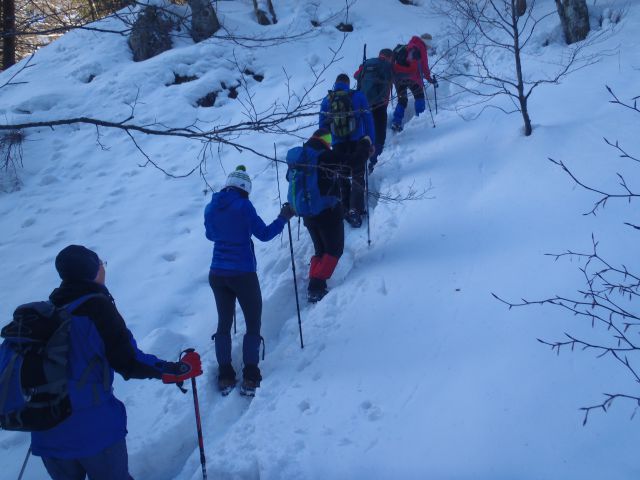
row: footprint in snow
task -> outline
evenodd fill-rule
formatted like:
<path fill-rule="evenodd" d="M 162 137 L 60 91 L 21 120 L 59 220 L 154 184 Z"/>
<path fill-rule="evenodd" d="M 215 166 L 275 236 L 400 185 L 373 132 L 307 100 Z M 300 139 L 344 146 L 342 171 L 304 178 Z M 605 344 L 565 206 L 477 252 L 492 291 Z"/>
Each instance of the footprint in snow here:
<path fill-rule="evenodd" d="M 54 184 L 59 182 L 59 180 L 56 176 L 52 175 L 45 175 L 41 180 L 39 183 L 40 186 L 46 186 Z"/>
<path fill-rule="evenodd" d="M 21 227 L 23 228 L 27 228 L 31 226 L 35 223 L 35 219 L 33 218 L 29 218 L 22 223 Z"/>
<path fill-rule="evenodd" d="M 360 407 L 364 413 L 370 421 L 376 421 L 382 418 L 383 414 L 381 408 L 367 400 L 361 403 Z"/>

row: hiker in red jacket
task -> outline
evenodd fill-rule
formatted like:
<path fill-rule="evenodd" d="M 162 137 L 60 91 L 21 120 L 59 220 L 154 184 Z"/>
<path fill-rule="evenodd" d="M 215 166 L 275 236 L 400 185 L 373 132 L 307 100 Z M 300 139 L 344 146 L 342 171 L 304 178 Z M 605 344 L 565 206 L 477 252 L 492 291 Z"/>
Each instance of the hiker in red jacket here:
<path fill-rule="evenodd" d="M 403 118 L 408 102 L 407 89 L 411 90 L 415 103 L 415 111 L 417 116 L 425 111 L 425 96 L 423 78 L 436 87 L 437 83 L 431 76 L 429 67 L 427 50 L 432 40 L 431 34 L 425 34 L 420 37 L 414 35 L 407 45 L 398 45 L 394 50 L 394 65 L 395 87 L 399 98 L 393 115 L 392 130 L 401 132 Z"/>

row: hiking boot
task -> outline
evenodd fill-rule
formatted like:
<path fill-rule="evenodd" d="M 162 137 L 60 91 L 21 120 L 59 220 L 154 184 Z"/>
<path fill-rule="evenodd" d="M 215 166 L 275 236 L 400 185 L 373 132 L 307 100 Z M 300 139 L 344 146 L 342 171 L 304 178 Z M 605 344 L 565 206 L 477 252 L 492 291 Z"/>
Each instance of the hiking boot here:
<path fill-rule="evenodd" d="M 245 378 L 242 383 L 240 387 L 240 394 L 244 396 L 251 397 L 255 397 L 256 390 L 259 386 L 259 383 Z"/>
<path fill-rule="evenodd" d="M 228 395 L 230 391 L 234 388 L 237 382 L 236 379 L 236 374 L 231 364 L 225 365 L 219 365 L 218 388 L 222 395 L 224 396 Z"/>
<path fill-rule="evenodd" d="M 247 396 L 255 396 L 256 390 L 260 385 L 262 378 L 260 371 L 257 365 L 245 365 L 243 372 L 243 381 L 240 388 L 240 394 Z"/>
<path fill-rule="evenodd" d="M 402 125 L 397 123 L 392 123 L 391 126 L 391 130 L 395 132 L 401 132 L 403 129 Z"/>
<path fill-rule="evenodd" d="M 316 303 L 322 299 L 328 293 L 328 289 L 324 288 L 322 289 L 318 289 L 308 290 L 308 294 L 307 299 L 309 303 Z"/>
<path fill-rule="evenodd" d="M 357 228 L 361 227 L 362 223 L 362 218 L 361 214 L 354 209 L 352 209 L 345 215 L 345 219 L 349 225 L 353 228 Z"/>

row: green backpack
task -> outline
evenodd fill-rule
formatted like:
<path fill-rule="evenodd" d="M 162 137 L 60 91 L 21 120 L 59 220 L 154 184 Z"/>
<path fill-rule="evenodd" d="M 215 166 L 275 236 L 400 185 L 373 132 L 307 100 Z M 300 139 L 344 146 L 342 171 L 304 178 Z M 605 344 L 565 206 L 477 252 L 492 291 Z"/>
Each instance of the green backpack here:
<path fill-rule="evenodd" d="M 329 92 L 328 96 L 329 100 L 329 108 L 328 115 L 330 122 L 332 136 L 338 138 L 348 138 L 356 129 L 356 120 L 351 97 L 351 91 L 338 90 Z"/>

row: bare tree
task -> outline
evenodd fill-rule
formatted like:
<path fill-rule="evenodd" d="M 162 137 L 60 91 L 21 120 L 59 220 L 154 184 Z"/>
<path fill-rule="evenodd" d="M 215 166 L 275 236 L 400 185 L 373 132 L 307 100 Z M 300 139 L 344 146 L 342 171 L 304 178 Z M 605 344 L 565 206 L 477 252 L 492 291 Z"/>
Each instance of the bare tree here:
<path fill-rule="evenodd" d="M 466 93 L 471 93 L 480 100 L 463 105 L 460 109 L 481 104 L 489 104 L 507 113 L 519 112 L 522 117 L 525 136 L 531 135 L 532 127 L 528 102 L 532 93 L 541 85 L 558 83 L 567 75 L 596 61 L 598 57 L 594 55 L 585 55 L 583 51 L 589 44 L 584 42 L 571 48 L 557 59 L 555 72 L 547 75 L 540 73 L 540 67 L 527 69 L 524 62 L 532 58 L 525 55 L 536 40 L 534 34 L 543 20 L 553 15 L 553 11 L 540 12 L 536 0 L 525 2 L 518 0 L 437 0 L 437 11 L 447 19 L 447 36 L 453 45 L 446 54 L 448 66 L 442 76 Z M 511 67 L 505 70 L 495 60 L 506 56 L 512 59 Z M 504 97 L 508 99 L 511 107 L 498 106 L 490 102 Z M 524 6 L 524 13 L 518 10 Z"/>
<path fill-rule="evenodd" d="M 592 235 L 592 251 L 584 253 L 569 250 L 560 254 L 548 254 L 557 259 L 565 258 L 576 259 L 585 263 L 580 269 L 586 285 L 577 291 L 577 296 L 571 297 L 557 295 L 541 300 L 525 300 L 515 302 L 504 300 L 494 294 L 496 298 L 512 307 L 539 305 L 552 305 L 566 310 L 579 319 L 585 320 L 595 331 L 590 339 L 568 332 L 562 340 L 550 341 L 538 339 L 541 343 L 548 345 L 559 355 L 562 351 L 579 349 L 593 352 L 600 358 L 611 358 L 627 374 L 635 388 L 627 393 L 604 393 L 604 400 L 594 405 L 583 407 L 584 415 L 583 425 L 587 422 L 589 414 L 594 410 L 606 411 L 617 399 L 630 400 L 636 404 L 634 414 L 640 406 L 640 353 L 640 312 L 637 307 L 640 296 L 640 274 L 633 272 L 624 265 L 616 265 L 601 256 L 598 250 L 598 243 Z M 549 159 L 568 175 L 576 185 L 599 196 L 592 209 L 584 214 L 590 215 L 605 207 L 609 200 L 620 199 L 629 202 L 640 199 L 640 194 L 634 193 L 623 176 L 618 174 L 620 192 L 607 192 L 602 189 L 589 186 L 579 179 L 563 161 Z M 627 152 L 618 142 L 612 142 L 604 138 L 606 144 L 615 149 L 619 156 L 640 164 L 640 158 Z M 640 115 L 636 97 L 630 102 L 623 102 L 607 87 L 612 98 L 611 103 L 624 107 Z M 636 234 L 640 227 L 636 224 L 625 222 Z"/>

